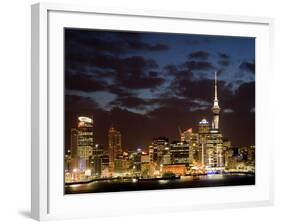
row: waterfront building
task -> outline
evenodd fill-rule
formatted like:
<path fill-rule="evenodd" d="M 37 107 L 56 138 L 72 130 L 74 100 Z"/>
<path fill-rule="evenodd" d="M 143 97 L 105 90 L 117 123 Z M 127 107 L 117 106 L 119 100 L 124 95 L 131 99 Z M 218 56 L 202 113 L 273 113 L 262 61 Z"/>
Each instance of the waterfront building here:
<path fill-rule="evenodd" d="M 165 174 L 163 175 L 170 173 L 176 174 L 177 175 L 182 176 L 186 174 L 186 166 L 183 164 L 171 164 L 169 165 L 163 165 L 162 170 L 162 174 Z"/>
<path fill-rule="evenodd" d="M 102 162 L 103 156 L 102 158 L 104 151 L 104 147 L 100 144 L 95 144 L 93 148 L 93 155 L 91 157 L 91 164 L 92 174 L 97 177 L 99 177 L 101 176 L 102 168 Z"/>
<path fill-rule="evenodd" d="M 141 174 L 141 150 L 138 150 L 131 152 L 129 156 L 129 158 L 131 162 L 131 171 L 132 169 L 131 173 L 135 176 L 140 176 Z"/>
<path fill-rule="evenodd" d="M 124 176 L 129 175 L 130 172 L 129 171 L 131 164 L 132 164 L 130 160 L 127 152 L 123 152 L 123 154 L 118 156 L 117 157 L 114 161 L 114 175 L 117 176 Z"/>
<path fill-rule="evenodd" d="M 160 163 L 164 165 L 167 164 L 171 164 L 171 155 L 170 150 L 169 152 L 163 155 L 162 159 L 162 163 Z"/>
<path fill-rule="evenodd" d="M 145 152 L 141 152 L 141 176 L 143 177 L 147 177 L 152 175 L 150 164 L 150 159 L 149 154 Z"/>
<path fill-rule="evenodd" d="M 109 171 L 109 155 L 107 154 L 103 154 L 101 158 L 101 177 L 110 177 L 112 176 L 112 172 Z"/>

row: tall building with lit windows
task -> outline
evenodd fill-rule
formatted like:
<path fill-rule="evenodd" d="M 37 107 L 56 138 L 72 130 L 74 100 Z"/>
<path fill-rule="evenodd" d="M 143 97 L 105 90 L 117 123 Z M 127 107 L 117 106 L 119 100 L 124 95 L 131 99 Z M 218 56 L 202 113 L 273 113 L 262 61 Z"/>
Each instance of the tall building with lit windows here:
<path fill-rule="evenodd" d="M 203 136 L 205 133 L 205 136 L 208 132 L 209 134 L 210 127 L 209 123 L 205 118 L 201 120 L 198 125 L 198 133 Z"/>
<path fill-rule="evenodd" d="M 79 160 L 79 167 L 78 167 L 82 172 L 90 167 L 90 158 L 93 154 L 94 138 L 93 123 L 93 119 L 88 117 L 78 117 L 77 134 L 77 156 Z"/>
<path fill-rule="evenodd" d="M 198 138 L 199 144 L 199 145 L 197 153 L 197 162 L 202 166 L 204 166 L 205 165 L 206 151 L 207 135 L 208 137 L 210 130 L 210 126 L 208 121 L 205 118 L 201 120 L 198 125 L 198 134 L 199 140 Z"/>
<path fill-rule="evenodd" d="M 204 163 L 205 161 L 205 167 L 208 168 L 212 169 L 219 170 L 224 168 L 224 159 L 223 140 L 222 135 L 220 132 L 216 132 L 213 130 L 211 130 L 207 137 L 206 147 L 205 158 Z"/>
<path fill-rule="evenodd" d="M 199 136 L 198 133 L 193 132 L 192 128 L 190 128 L 182 132 L 181 133 L 181 142 L 187 142 L 189 146 L 189 164 L 191 164 L 196 161 L 198 161 L 199 140 Z"/>
<path fill-rule="evenodd" d="M 121 132 L 117 130 L 113 127 L 110 127 L 109 131 L 108 132 L 108 148 L 109 162 L 109 166 L 112 172 L 114 168 L 114 163 L 115 159 L 116 159 L 120 156 L 122 156 L 122 143 Z"/>
<path fill-rule="evenodd" d="M 190 164 L 190 150 L 189 143 L 185 141 L 181 142 L 177 141 L 175 141 L 170 144 L 171 164 L 183 164 L 187 166 L 191 165 Z"/>
<path fill-rule="evenodd" d="M 164 155 L 169 156 L 169 139 L 166 137 L 156 137 L 158 138 L 154 138 L 152 143 L 149 147 L 149 152 L 151 155 L 152 160 L 158 167 L 163 161 L 163 159 Z"/>

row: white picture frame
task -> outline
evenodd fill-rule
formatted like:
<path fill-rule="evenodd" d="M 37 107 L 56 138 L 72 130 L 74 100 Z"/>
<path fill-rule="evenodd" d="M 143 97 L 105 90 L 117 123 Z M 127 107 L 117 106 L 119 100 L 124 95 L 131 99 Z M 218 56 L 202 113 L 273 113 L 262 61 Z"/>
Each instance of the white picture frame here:
<path fill-rule="evenodd" d="M 145 213 L 185 211 L 187 210 L 271 205 L 273 201 L 273 146 L 270 140 L 270 125 L 273 121 L 270 112 L 272 101 L 267 98 L 266 91 L 270 91 L 272 72 L 273 48 L 273 19 L 269 18 L 180 12 L 116 9 L 98 9 L 92 6 L 87 6 L 41 3 L 32 5 L 32 147 L 31 151 L 32 159 L 31 174 L 32 178 L 31 189 L 31 214 L 34 219 L 42 220 L 120 215 Z M 63 27 L 103 28 L 107 29 L 161 31 L 223 35 L 256 36 L 256 144 L 257 151 L 256 160 L 256 185 L 197 189 L 183 189 L 159 191 L 150 191 L 109 193 L 74 195 L 63 195 L 64 178 L 63 173 L 63 152 L 61 134 L 63 123 L 62 103 L 63 97 L 63 37 L 62 33 Z M 129 205 L 125 211 L 119 203 Z"/>

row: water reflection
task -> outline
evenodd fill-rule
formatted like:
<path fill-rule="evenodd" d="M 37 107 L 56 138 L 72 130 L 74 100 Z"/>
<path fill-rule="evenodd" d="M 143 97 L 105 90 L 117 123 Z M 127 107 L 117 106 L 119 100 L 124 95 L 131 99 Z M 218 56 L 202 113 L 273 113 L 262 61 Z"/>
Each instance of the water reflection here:
<path fill-rule="evenodd" d="M 68 194 L 83 193 L 106 192 L 130 191 L 141 190 L 152 190 L 165 189 L 188 188 L 201 187 L 224 186 L 247 185 L 251 185 L 255 184 L 255 175 L 233 175 L 211 174 L 213 175 L 195 176 L 183 176 L 179 179 L 169 180 L 149 180 L 141 181 L 136 179 L 110 180 L 94 181 L 90 183 L 84 184 L 79 184 L 69 185 L 65 187 L 65 193 Z"/>

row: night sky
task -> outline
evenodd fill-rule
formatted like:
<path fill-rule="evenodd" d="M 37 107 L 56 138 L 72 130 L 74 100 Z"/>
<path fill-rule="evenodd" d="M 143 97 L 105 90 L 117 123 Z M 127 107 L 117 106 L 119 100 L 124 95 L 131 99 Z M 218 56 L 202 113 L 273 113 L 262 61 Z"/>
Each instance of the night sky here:
<path fill-rule="evenodd" d="M 95 143 L 107 145 L 107 132 L 111 125 L 121 131 L 124 150 L 141 148 L 146 149 L 154 137 L 167 136 L 171 141 L 179 139 L 178 126 L 183 130 L 190 128 L 197 132 L 197 124 L 204 117 L 211 123 L 212 115 L 211 108 L 214 95 L 214 71 L 218 71 L 218 96 L 221 109 L 220 118 L 220 128 L 224 137 L 230 140 L 234 146 L 255 145 L 255 39 L 248 37 L 215 36 L 184 34 L 106 31 L 100 30 L 65 29 L 65 137 L 66 149 L 70 144 L 70 127 L 76 127 L 77 116 L 93 116 L 94 120 Z"/>

